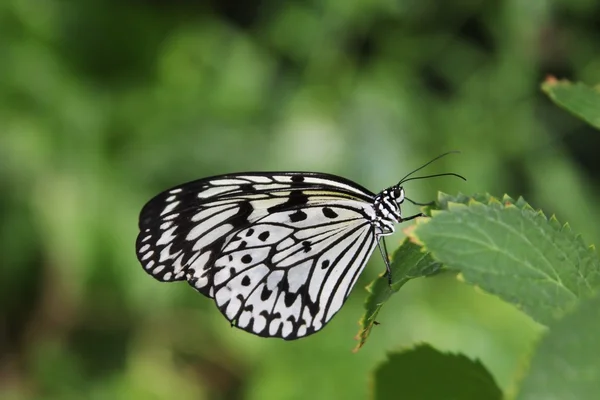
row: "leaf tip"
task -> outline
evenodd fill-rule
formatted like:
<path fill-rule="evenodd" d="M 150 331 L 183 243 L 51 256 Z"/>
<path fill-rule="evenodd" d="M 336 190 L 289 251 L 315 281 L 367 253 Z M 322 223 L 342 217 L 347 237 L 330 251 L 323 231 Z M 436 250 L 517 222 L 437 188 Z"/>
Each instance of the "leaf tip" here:
<path fill-rule="evenodd" d="M 591 252 L 595 252 L 596 250 L 596 246 L 593 244 L 589 245 L 588 247 Z"/>
<path fill-rule="evenodd" d="M 355 335 L 353 339 L 358 342 L 352 351 L 354 353 L 356 353 L 364 344 L 368 335 L 367 331 L 369 326 L 364 323 L 364 317 L 358 321 L 360 328 L 356 335 Z"/>
<path fill-rule="evenodd" d="M 501 205 L 507 206 L 511 205 L 510 201 L 505 201 L 504 197 L 502 200 L 501 200 L 495 197 L 490 196 L 490 197 L 488 200 L 488 206 L 498 205 L 503 206 Z M 471 203 L 476 203 L 478 202 L 474 199 L 469 202 Z"/>
<path fill-rule="evenodd" d="M 515 204 L 515 200 L 509 195 L 505 193 L 502 198 L 502 201 L 506 207 L 508 204 L 513 205 Z"/>
<path fill-rule="evenodd" d="M 562 83 L 566 83 L 569 81 L 561 80 L 560 80 L 553 75 L 549 74 L 550 75 L 547 75 L 542 83 L 541 87 L 544 92 L 548 93 L 552 90 L 551 89 L 561 84 Z"/>
<path fill-rule="evenodd" d="M 550 74 L 546 75 L 544 82 L 545 83 L 550 85 L 555 84 L 559 81 L 558 80 L 554 75 Z"/>

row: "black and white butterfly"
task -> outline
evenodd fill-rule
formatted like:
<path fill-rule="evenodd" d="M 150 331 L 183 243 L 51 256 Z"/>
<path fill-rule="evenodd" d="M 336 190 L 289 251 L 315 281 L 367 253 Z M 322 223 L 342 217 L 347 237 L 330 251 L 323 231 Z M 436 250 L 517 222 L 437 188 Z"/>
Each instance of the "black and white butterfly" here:
<path fill-rule="evenodd" d="M 249 172 L 215 176 L 183 184 L 161 193 L 148 202 L 141 211 L 136 249 L 138 258 L 146 272 L 161 281 L 185 280 L 199 292 L 213 299 L 221 312 L 234 326 L 263 337 L 278 337 L 289 340 L 300 338 L 321 330 L 341 308 L 378 243 L 391 281 L 387 251 L 382 238 L 393 233 L 396 225 L 422 215 L 403 217 L 400 206 L 406 198 L 402 183 L 427 177 L 407 177 L 439 158 L 431 161 L 404 177 L 399 183 L 376 194 L 345 178 L 323 173 L 301 172 Z M 456 175 L 449 173 L 427 176 Z"/>

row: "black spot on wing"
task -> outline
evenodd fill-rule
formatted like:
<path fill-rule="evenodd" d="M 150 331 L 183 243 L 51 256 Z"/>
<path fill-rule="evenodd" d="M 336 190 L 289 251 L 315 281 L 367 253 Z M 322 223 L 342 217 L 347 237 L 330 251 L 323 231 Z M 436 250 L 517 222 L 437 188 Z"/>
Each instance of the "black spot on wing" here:
<path fill-rule="evenodd" d="M 252 258 L 251 255 L 247 254 L 245 254 L 241 259 L 242 262 L 246 264 L 248 264 L 252 262 Z"/>
<path fill-rule="evenodd" d="M 324 207 L 322 210 L 324 216 L 331 219 L 338 217 L 338 214 L 330 208 L 328 207 Z"/>
<path fill-rule="evenodd" d="M 264 242 L 265 241 L 267 240 L 270 235 L 269 231 L 265 231 L 260 234 L 259 233 L 258 239 Z"/>
<path fill-rule="evenodd" d="M 291 223 L 292 222 L 299 222 L 307 219 L 307 214 L 300 210 L 295 211 L 297 212 L 292 213 L 289 215 Z"/>
<path fill-rule="evenodd" d="M 305 252 L 309 252 L 312 248 L 311 246 L 311 242 L 309 241 L 303 241 L 302 243 L 303 249 Z"/>
<path fill-rule="evenodd" d="M 295 175 L 291 177 L 291 181 L 294 182 L 299 183 L 304 182 L 304 177 L 300 175 Z"/>
<path fill-rule="evenodd" d="M 303 205 L 307 203 L 309 199 L 307 195 L 304 192 L 297 190 L 290 192 L 290 194 L 288 202 L 290 206 L 298 206 Z"/>
<path fill-rule="evenodd" d="M 303 205 L 307 203 L 309 199 L 307 195 L 300 190 L 294 190 L 290 193 L 286 202 L 277 205 L 269 208 L 266 210 L 270 213 L 275 213 L 284 211 L 296 208 Z"/>
<path fill-rule="evenodd" d="M 242 228 L 248 224 L 248 217 L 250 216 L 254 209 L 249 201 L 244 201 L 239 203 L 239 210 L 237 214 L 231 218 L 228 222 L 232 224 L 234 228 Z"/>
<path fill-rule="evenodd" d="M 248 237 L 252 236 L 253 232 L 254 234 L 254 230 L 255 229 L 251 228 L 246 232 L 246 236 Z"/>
<path fill-rule="evenodd" d="M 289 291 L 285 293 L 284 302 L 286 306 L 288 308 L 292 306 L 296 300 L 299 295 L 302 288 L 301 288 L 298 293 L 294 293 L 290 292 Z"/>
<path fill-rule="evenodd" d="M 240 190 L 244 193 L 251 193 L 256 192 L 256 189 L 254 185 L 250 183 L 246 183 L 239 186 Z"/>
<path fill-rule="evenodd" d="M 263 301 L 267 301 L 271 296 L 273 292 L 274 291 L 270 290 L 265 286 L 264 285 L 261 294 L 261 300 Z"/>
<path fill-rule="evenodd" d="M 244 286 L 248 286 L 252 283 L 251 282 L 250 278 L 246 275 L 247 276 L 244 276 L 241 282 L 242 285 Z"/>
<path fill-rule="evenodd" d="M 324 260 L 321 265 L 322 268 L 325 269 L 329 267 L 330 263 L 330 261 L 328 260 Z"/>

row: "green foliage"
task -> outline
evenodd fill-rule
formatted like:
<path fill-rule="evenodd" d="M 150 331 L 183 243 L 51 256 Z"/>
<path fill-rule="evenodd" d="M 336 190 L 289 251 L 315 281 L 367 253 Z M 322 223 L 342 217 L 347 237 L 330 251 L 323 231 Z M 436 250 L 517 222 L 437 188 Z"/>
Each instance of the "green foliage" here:
<path fill-rule="evenodd" d="M 528 399 L 595 399 L 600 393 L 600 365 L 597 338 L 600 333 L 600 296 L 592 298 L 600 286 L 600 261 L 593 247 L 586 246 L 580 236 L 574 235 L 568 225 L 562 225 L 553 217 L 549 219 L 540 211 L 536 211 L 521 197 L 517 201 L 505 195 L 501 201 L 487 194 L 452 196 L 440 193 L 436 207 L 427 208 L 432 217 L 419 219 L 416 228 L 406 231 L 413 242 L 406 241 L 395 254 L 392 265 L 399 276 L 390 289 L 384 275 L 374 281 L 366 304 L 367 312 L 363 318 L 359 346 L 363 345 L 383 304 L 409 279 L 430 274 L 443 268 L 459 272 L 462 280 L 515 305 L 533 318 L 550 327 L 531 359 L 531 368 L 523 380 L 519 398 Z M 400 381 L 403 395 L 416 399 L 439 398 L 501 398 L 501 393 L 482 364 L 469 365 L 478 372 L 464 371 L 466 356 L 456 356 L 463 364 L 430 348 L 392 355 L 387 363 L 376 371 L 374 399 L 395 398 L 394 388 Z M 481 373 L 486 379 L 478 378 Z"/>
<path fill-rule="evenodd" d="M 429 207 L 428 212 L 433 218 L 420 220 L 416 228 L 409 231 L 412 240 L 422 245 L 422 256 L 439 261 L 448 269 L 459 271 L 464 280 L 515 305 L 533 318 L 549 327 L 532 357 L 529 368 L 521 382 L 515 383 L 519 399 L 596 399 L 600 394 L 600 350 L 598 339 L 600 332 L 600 296 L 595 296 L 600 286 L 600 261 L 594 248 L 586 246 L 580 236 L 573 234 L 569 226 L 560 224 L 554 216 L 549 219 L 540 211 L 536 211 L 520 197 L 517 201 L 505 195 L 500 201 L 487 194 L 449 196 L 440 193 L 436 209 Z M 430 360 L 431 356 L 416 353 L 411 359 L 404 353 L 395 355 L 376 372 L 375 398 L 394 398 L 393 377 L 403 376 L 403 393 L 412 398 L 500 398 L 500 392 L 495 385 L 496 394 L 454 392 L 459 388 L 476 388 L 470 380 L 460 381 L 465 376 L 458 373 L 451 390 L 436 381 L 434 385 L 423 379 L 428 367 L 441 365 L 441 360 Z M 600 128 L 600 96 L 597 91 L 582 85 L 548 80 L 542 87 L 555 102 L 595 127 Z M 459 365 L 445 365 L 437 376 L 460 372 Z M 373 308 L 370 302 L 378 296 L 374 290 L 367 302 L 367 309 Z M 478 364 L 479 372 L 489 376 L 482 365 Z M 384 292 L 376 281 L 374 287 Z M 441 356 L 429 348 L 430 353 Z"/>
<path fill-rule="evenodd" d="M 461 354 L 442 353 L 428 345 L 420 345 L 400 352 L 388 354 L 388 360 L 378 367 L 374 372 L 373 399 L 378 400 L 396 399 L 400 397 L 415 400 L 445 399 L 452 400 L 498 400 L 502 398 L 502 394 L 492 376 L 478 360 L 472 360 Z"/>
<path fill-rule="evenodd" d="M 477 195 L 468 200 L 464 196 L 452 197 L 441 193 L 439 203 L 445 209 L 432 212 L 433 218 L 421 221 L 411 234 L 414 240 L 424 244 L 424 248 L 432 253 L 433 257 L 449 268 L 461 272 L 465 281 L 514 304 L 536 320 L 546 325 L 569 309 L 582 298 L 589 295 L 600 286 L 600 261 L 593 248 L 586 246 L 580 237 L 574 234 L 568 225 L 562 225 L 553 217 L 549 219 L 541 212 L 533 210 L 522 198 L 516 201 L 506 196 L 500 201 L 488 195 Z"/>
<path fill-rule="evenodd" d="M 550 400 L 573 399 L 597 399 L 600 392 L 600 343 L 598 339 L 600 332 L 600 295 L 581 302 L 575 310 L 550 326 L 550 330 L 545 334 L 538 345 L 524 380 L 520 383 L 521 387 L 517 399 L 546 399 Z"/>
<path fill-rule="evenodd" d="M 546 80 L 542 86 L 543 91 L 558 105 L 598 129 L 600 129 L 600 91 L 596 89 L 579 82 L 573 83 L 563 80 L 559 81 L 551 77 Z"/>
<path fill-rule="evenodd" d="M 513 304 L 542 324 L 547 324 L 571 308 L 583 297 L 591 295 L 600 285 L 600 260 L 592 247 L 586 247 L 580 236 L 574 235 L 568 225 L 561 225 L 554 217 L 547 219 L 541 211 L 535 211 L 520 197 L 517 201 L 505 195 L 501 201 L 487 194 L 465 195 L 452 196 L 440 193 L 438 200 L 438 209 L 428 209 L 434 217 L 419 219 L 416 229 L 407 231 L 413 241 L 422 244 L 422 248 L 410 241 L 405 241 L 394 254 L 391 265 L 393 281 L 390 288 L 386 275 L 381 276 L 367 288 L 371 293 L 367 299 L 365 306 L 367 310 L 361 321 L 358 349 L 364 344 L 384 303 L 410 279 L 430 275 L 439 271 L 442 265 L 449 270 L 460 272 L 463 280 Z"/>
<path fill-rule="evenodd" d="M 366 311 L 359 323 L 361 327 L 357 336 L 358 344 L 355 351 L 361 348 L 365 343 L 374 326 L 377 322 L 376 319 L 379 312 L 384 303 L 407 282 L 412 279 L 436 274 L 441 269 L 441 264 L 435 261 L 427 254 L 422 252 L 419 246 L 406 240 L 394 253 L 390 265 L 392 273 L 392 282 L 391 287 L 386 273 L 381 275 L 367 287 L 368 295 L 365 305 Z"/>

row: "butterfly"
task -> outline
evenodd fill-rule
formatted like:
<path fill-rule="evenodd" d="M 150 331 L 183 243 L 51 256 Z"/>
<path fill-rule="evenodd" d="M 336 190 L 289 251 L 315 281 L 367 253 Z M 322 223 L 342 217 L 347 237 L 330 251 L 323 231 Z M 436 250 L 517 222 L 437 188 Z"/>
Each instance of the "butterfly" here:
<path fill-rule="evenodd" d="M 136 243 L 137 258 L 147 273 L 162 282 L 185 280 L 200 293 L 214 300 L 219 310 L 234 326 L 259 336 L 281 338 L 289 340 L 305 337 L 321 330 L 341 308 L 359 277 L 374 249 L 378 246 L 385 262 L 388 279 L 391 285 L 391 273 L 388 254 L 383 237 L 394 233 L 395 225 L 424 215 L 401 216 L 401 204 L 406 200 L 421 206 L 406 197 L 402 184 L 411 180 L 447 175 L 462 176 L 451 173 L 408 178 L 414 173 L 449 153 L 445 153 L 406 175 L 399 183 L 376 194 L 350 180 L 332 174 L 309 172 L 249 172 L 220 175 L 185 183 L 158 194 L 143 207 L 139 219 L 139 233 Z"/>

